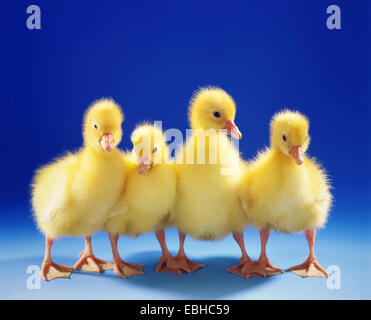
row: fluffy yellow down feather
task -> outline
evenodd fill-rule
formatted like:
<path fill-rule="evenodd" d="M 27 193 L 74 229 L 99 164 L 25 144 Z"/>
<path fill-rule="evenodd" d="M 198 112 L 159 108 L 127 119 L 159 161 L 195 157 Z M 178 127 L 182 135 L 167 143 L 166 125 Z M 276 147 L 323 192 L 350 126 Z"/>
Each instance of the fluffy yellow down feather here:
<path fill-rule="evenodd" d="M 173 206 L 176 194 L 176 178 L 174 165 L 168 161 L 169 155 L 168 148 L 162 131 L 157 127 L 147 124 L 142 124 L 137 127 L 132 134 L 131 138 L 133 145 L 133 151 L 125 156 L 128 172 L 125 188 L 118 202 L 111 211 L 104 229 L 109 232 L 109 236 L 112 248 L 115 273 L 123 278 L 143 274 L 142 265 L 124 262 L 121 258 L 118 249 L 118 241 L 119 235 L 124 235 L 135 237 L 148 232 L 155 231 L 162 250 L 161 262 L 156 271 L 160 271 L 176 273 L 182 273 L 176 268 L 169 268 L 166 264 L 171 255 L 166 245 L 164 228 L 169 225 L 169 211 Z"/>
<path fill-rule="evenodd" d="M 43 264 L 41 274 L 44 279 L 49 280 L 59 277 L 68 277 L 70 272 L 66 272 L 66 267 L 54 264 L 51 259 L 50 250 L 54 239 L 61 236 L 74 236 L 87 237 L 86 247 L 81 258 L 75 268 L 80 268 L 83 263 L 87 264 L 87 259 L 93 260 L 90 237 L 104 226 L 110 209 L 117 201 L 123 189 L 125 178 L 125 164 L 122 160 L 122 156 L 116 147 L 120 142 L 122 135 L 121 125 L 123 120 L 123 115 L 119 106 L 112 100 L 102 99 L 92 104 L 85 114 L 83 128 L 84 145 L 77 153 L 69 153 L 65 156 L 57 159 L 52 163 L 40 168 L 35 174 L 32 185 L 32 204 L 35 220 L 39 229 L 46 235 L 46 254 Z M 102 268 L 98 265 L 105 262 L 97 259 L 87 271 L 94 271 L 99 272 Z"/>
<path fill-rule="evenodd" d="M 94 234 L 102 228 L 107 218 L 109 211 L 118 199 L 124 185 L 125 171 L 125 165 L 122 160 L 122 156 L 116 148 L 109 152 L 105 152 L 99 142 L 103 133 L 112 132 L 115 147 L 120 142 L 122 135 L 121 124 L 124 118 L 120 109 L 112 100 L 99 100 L 92 105 L 85 114 L 83 134 L 84 138 L 84 146 L 77 153 L 69 153 L 65 156 L 56 160 L 52 163 L 39 169 L 34 178 L 32 186 L 32 203 L 35 219 L 41 231 L 52 238 L 56 238 L 64 235 L 75 236 L 86 236 Z M 97 130 L 94 126 L 98 126 Z"/>
<path fill-rule="evenodd" d="M 243 190 L 242 195 L 242 202 L 247 213 L 251 224 L 260 229 L 273 229 L 286 233 L 296 232 L 323 227 L 327 219 L 332 197 L 329 190 L 330 188 L 328 179 L 324 171 L 318 163 L 312 158 L 307 157 L 304 153 L 308 148 L 310 139 L 308 134 L 309 124 L 307 118 L 297 112 L 286 110 L 275 115 L 271 122 L 271 147 L 260 153 L 255 160 L 249 163 L 247 172 L 242 181 Z M 290 147 L 302 145 L 303 158 L 304 162 L 300 165 L 296 164 L 294 160 L 290 155 Z"/>
<path fill-rule="evenodd" d="M 168 161 L 169 154 L 166 142 L 163 134 L 160 129 L 148 124 L 144 124 L 137 127 L 132 134 L 131 138 L 133 143 L 133 151 L 125 156 L 128 169 L 127 179 L 124 191 L 119 201 L 110 213 L 110 217 L 105 224 L 105 230 L 114 234 L 121 234 L 133 237 L 166 227 L 169 219 L 169 212 L 173 205 L 175 200 L 176 190 L 176 181 L 174 165 Z M 148 157 L 154 165 L 144 174 L 138 173 L 138 163 L 140 157 Z"/>
<path fill-rule="evenodd" d="M 223 238 L 232 231 L 241 231 L 246 224 L 244 215 L 238 198 L 237 187 L 243 171 L 243 165 L 238 152 L 224 133 L 220 133 L 219 129 L 225 128 L 227 122 L 233 123 L 236 111 L 234 100 L 223 90 L 218 88 L 206 88 L 197 92 L 191 101 L 189 112 L 189 118 L 191 126 L 195 134 L 188 140 L 178 156 L 177 165 L 178 193 L 175 207 L 172 217 L 175 224 L 182 233 L 187 234 L 197 239 L 206 240 L 215 240 Z M 197 161 L 203 158 L 203 152 L 205 151 L 204 164 Z"/>

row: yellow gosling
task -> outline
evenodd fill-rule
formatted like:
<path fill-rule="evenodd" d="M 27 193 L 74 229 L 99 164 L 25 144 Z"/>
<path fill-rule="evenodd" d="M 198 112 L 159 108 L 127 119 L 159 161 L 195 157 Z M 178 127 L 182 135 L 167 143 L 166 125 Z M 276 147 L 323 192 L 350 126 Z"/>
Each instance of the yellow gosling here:
<path fill-rule="evenodd" d="M 34 176 L 32 187 L 32 204 L 35 220 L 40 230 L 45 234 L 46 242 L 45 256 L 41 271 L 41 277 L 46 280 L 62 277 L 69 277 L 73 268 L 55 264 L 51 258 L 51 248 L 55 239 L 62 236 L 71 236 L 86 237 L 86 246 L 74 268 L 90 271 L 100 272 L 104 268 L 111 268 L 110 264 L 94 257 L 91 245 L 91 236 L 102 228 L 107 219 L 108 212 L 117 201 L 123 189 L 125 176 L 125 165 L 122 160 L 122 156 L 116 147 L 120 142 L 122 135 L 121 125 L 123 121 L 123 115 L 119 106 L 112 100 L 103 99 L 93 103 L 84 116 L 83 130 L 84 146 L 77 152 L 68 154 L 39 169 Z"/>
<path fill-rule="evenodd" d="M 143 274 L 141 265 L 124 262 L 118 253 L 117 244 L 119 235 L 126 235 L 132 237 L 136 237 L 142 234 L 154 231 L 161 246 L 162 251 L 161 262 L 156 270 L 166 272 L 181 273 L 180 269 L 167 267 L 167 261 L 171 256 L 166 245 L 164 229 L 169 225 L 169 213 L 174 204 L 176 193 L 176 178 L 174 165 L 168 161 L 169 153 L 163 133 L 159 128 L 148 124 L 142 124 L 135 129 L 131 136 L 133 151 L 125 157 L 128 169 L 128 174 L 125 189 L 119 201 L 111 212 L 104 229 L 109 233 L 113 253 L 114 269 L 115 273 L 123 278 L 127 278 L 135 274 Z"/>
<path fill-rule="evenodd" d="M 189 272 L 193 272 L 204 265 L 189 260 L 184 251 L 184 241 L 187 234 L 196 239 L 213 241 L 224 238 L 228 233 L 233 232 L 237 241 L 240 245 L 245 260 L 248 256 L 241 241 L 242 231 L 247 221 L 240 204 L 237 187 L 242 176 L 244 166 L 238 151 L 224 133 L 219 130 L 224 129 L 226 133 L 238 139 L 242 138 L 241 134 L 234 122 L 236 111 L 234 100 L 223 90 L 218 88 L 205 88 L 197 92 L 190 102 L 189 113 L 189 120 L 194 133 L 187 141 L 177 158 L 177 172 L 178 190 L 176 202 L 172 215 L 172 220 L 179 230 L 180 248 L 177 256 L 172 259 L 170 266 Z"/>
<path fill-rule="evenodd" d="M 262 249 L 260 259 L 252 263 L 247 262 L 243 268 L 242 276 L 257 275 L 269 275 L 278 273 L 283 271 L 270 264 L 266 254 L 266 246 L 270 229 L 286 233 L 305 231 L 310 251 L 308 259 L 302 264 L 289 270 L 303 277 L 311 276 L 328 277 L 326 270 L 319 265 L 314 254 L 314 246 L 315 230 L 324 226 L 326 222 L 332 199 L 329 182 L 325 172 L 315 160 L 306 155 L 310 140 L 308 132 L 309 128 L 309 121 L 304 115 L 294 111 L 285 110 L 276 114 L 271 121 L 271 147 L 258 154 L 257 158 L 249 163 L 249 168 L 242 181 L 242 188 L 241 199 L 251 224 L 255 226 L 260 230 Z"/>

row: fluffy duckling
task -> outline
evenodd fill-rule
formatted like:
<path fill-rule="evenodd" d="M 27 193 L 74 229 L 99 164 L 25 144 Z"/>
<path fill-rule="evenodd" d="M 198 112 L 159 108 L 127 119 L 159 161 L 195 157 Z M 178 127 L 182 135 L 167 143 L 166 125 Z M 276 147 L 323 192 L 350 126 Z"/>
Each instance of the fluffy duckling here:
<path fill-rule="evenodd" d="M 69 277 L 73 268 L 56 264 L 51 259 L 51 248 L 55 239 L 62 236 L 73 236 L 86 237 L 85 242 L 86 246 L 74 268 L 83 270 L 99 272 L 103 269 L 108 269 L 113 267 L 107 262 L 94 257 L 91 245 L 91 236 L 102 228 L 107 218 L 107 213 L 118 200 L 124 186 L 125 174 L 125 165 L 122 160 L 122 156 L 116 147 L 120 142 L 122 135 L 121 125 L 123 121 L 123 115 L 119 106 L 113 100 L 103 99 L 92 104 L 85 114 L 83 125 L 84 146 L 77 153 L 70 153 L 39 169 L 35 174 L 32 186 L 32 205 L 35 219 L 38 227 L 45 235 L 46 242 L 45 255 L 41 270 L 41 277 L 46 280 L 62 277 Z"/>
<path fill-rule="evenodd" d="M 249 164 L 249 168 L 243 180 L 242 202 L 249 215 L 250 222 L 260 230 L 261 244 L 261 255 L 257 261 L 240 266 L 239 273 L 244 276 L 257 275 L 270 275 L 283 271 L 271 265 L 266 254 L 266 245 L 269 235 L 269 230 L 273 229 L 286 233 L 305 231 L 309 247 L 309 255 L 305 262 L 289 269 L 293 272 L 303 277 L 313 276 L 328 277 L 327 271 L 319 265 L 314 254 L 315 229 L 323 227 L 327 219 L 332 197 L 329 191 L 330 187 L 327 176 L 319 164 L 312 158 L 307 157 L 305 153 L 309 146 L 309 122 L 307 118 L 298 112 L 286 110 L 274 115 L 271 124 L 271 148 L 259 154 L 257 158 Z"/>
<path fill-rule="evenodd" d="M 143 274 L 141 265 L 127 263 L 122 260 L 117 249 L 118 236 L 123 234 L 133 237 L 150 232 L 155 231 L 162 250 L 161 262 L 155 271 L 182 273 L 180 269 L 167 267 L 167 261 L 172 257 L 166 245 L 164 228 L 169 224 L 169 211 L 173 206 L 176 194 L 176 178 L 174 165 L 168 162 L 169 153 L 163 132 L 157 127 L 148 124 L 144 124 L 137 127 L 131 135 L 133 150 L 126 158 L 128 170 L 127 181 L 122 195 L 119 201 L 112 211 L 104 229 L 108 231 L 113 253 L 114 270 L 117 275 L 127 278 L 135 274 Z"/>
<path fill-rule="evenodd" d="M 203 266 L 188 259 L 184 251 L 184 241 L 187 235 L 199 240 L 216 240 L 224 238 L 228 233 L 232 232 L 242 251 L 242 260 L 249 260 L 243 244 L 243 235 L 242 231 L 245 225 L 245 217 L 238 198 L 237 187 L 242 175 L 243 164 L 240 158 L 239 153 L 225 134 L 226 133 L 237 139 L 242 137 L 240 132 L 234 122 L 236 111 L 235 101 L 221 88 L 202 88 L 191 100 L 189 110 L 189 118 L 193 133 L 177 157 L 177 175 L 178 183 L 177 198 L 172 218 L 179 231 L 180 243 L 180 248 L 177 256 L 172 259 L 170 266 L 179 268 L 185 271 L 192 272 Z"/>

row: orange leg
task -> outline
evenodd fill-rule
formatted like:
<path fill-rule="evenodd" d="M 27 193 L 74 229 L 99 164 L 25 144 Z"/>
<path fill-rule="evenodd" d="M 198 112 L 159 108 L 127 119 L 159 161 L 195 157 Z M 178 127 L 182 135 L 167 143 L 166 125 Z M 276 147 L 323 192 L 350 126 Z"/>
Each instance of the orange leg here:
<path fill-rule="evenodd" d="M 142 275 L 144 274 L 142 270 L 143 265 L 139 264 L 135 264 L 124 262 L 121 258 L 119 254 L 117 245 L 119 236 L 117 235 L 113 235 L 109 232 L 109 237 L 112 249 L 113 257 L 113 269 L 115 273 L 119 276 L 123 278 L 128 278 L 134 275 Z"/>
<path fill-rule="evenodd" d="M 52 280 L 56 278 L 69 278 L 73 270 L 73 268 L 67 266 L 55 264 L 52 260 L 51 255 L 51 248 L 55 240 L 47 236 L 45 238 L 45 253 L 44 258 L 41 269 L 40 276 L 45 280 Z"/>
<path fill-rule="evenodd" d="M 305 261 L 305 262 L 299 265 L 289 268 L 290 271 L 302 277 L 328 277 L 328 272 L 318 263 L 314 253 L 314 247 L 316 231 L 314 230 L 306 230 L 305 233 L 309 247 L 309 255 Z"/>
<path fill-rule="evenodd" d="M 248 276 L 242 272 L 243 268 L 247 265 L 251 263 L 251 260 L 248 255 L 245 248 L 243 232 L 233 232 L 233 237 L 237 244 L 239 245 L 242 255 L 240 259 L 240 263 L 226 270 L 227 271 L 239 275 L 243 277 L 244 277 Z"/>
<path fill-rule="evenodd" d="M 175 269 L 180 269 L 185 271 L 189 273 L 193 272 L 202 267 L 205 265 L 194 262 L 187 258 L 187 257 L 184 250 L 184 242 L 186 237 L 187 236 L 179 231 L 179 232 L 180 245 L 178 255 L 168 260 L 167 264 L 170 268 Z"/>
<path fill-rule="evenodd" d="M 168 266 L 168 261 L 172 259 L 173 258 L 170 253 L 168 249 L 166 243 L 165 232 L 164 230 L 160 230 L 155 232 L 155 234 L 158 241 L 161 247 L 162 252 L 162 256 L 159 258 L 160 264 L 156 267 L 156 272 L 160 272 L 173 273 L 180 274 L 184 271 L 178 268 L 173 269 Z"/>
<path fill-rule="evenodd" d="M 239 246 L 241 250 L 242 256 L 240 259 L 240 262 L 246 261 L 250 261 L 250 259 L 246 251 L 244 241 L 244 237 L 243 232 L 239 232 L 237 233 L 233 233 L 233 236 L 235 240 Z"/>
<path fill-rule="evenodd" d="M 89 236 L 85 238 L 85 246 L 84 250 L 80 253 L 80 259 L 75 263 L 74 268 L 79 270 L 91 272 L 95 272 L 99 273 L 103 270 L 109 270 L 113 268 L 112 264 L 106 261 L 96 258 L 93 253 L 91 242 L 91 236 Z"/>
<path fill-rule="evenodd" d="M 270 233 L 268 229 L 263 229 L 260 231 L 261 247 L 261 253 L 259 259 L 256 261 L 251 261 L 248 256 L 244 252 L 245 249 L 243 241 L 243 233 L 234 234 L 234 238 L 239 245 L 243 254 L 240 262 L 241 263 L 227 270 L 231 272 L 247 278 L 254 276 L 266 276 L 278 274 L 283 272 L 282 270 L 272 265 L 269 261 L 266 254 L 266 246 Z"/>
<path fill-rule="evenodd" d="M 256 261 L 254 261 L 248 266 L 246 271 L 253 275 L 266 277 L 267 276 L 279 274 L 285 272 L 282 270 L 272 265 L 267 257 L 266 251 L 266 247 L 268 240 L 270 232 L 269 229 L 263 229 L 260 231 L 261 247 L 261 253 L 259 259 Z"/>

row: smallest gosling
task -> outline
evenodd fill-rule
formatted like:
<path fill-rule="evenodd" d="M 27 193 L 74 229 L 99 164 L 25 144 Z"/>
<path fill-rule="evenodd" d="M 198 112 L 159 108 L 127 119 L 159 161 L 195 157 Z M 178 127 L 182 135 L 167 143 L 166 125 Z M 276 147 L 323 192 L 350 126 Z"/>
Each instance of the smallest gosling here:
<path fill-rule="evenodd" d="M 123 278 L 127 278 L 133 275 L 143 274 L 142 265 L 138 265 L 124 262 L 120 257 L 117 246 L 119 235 L 126 235 L 132 237 L 154 231 L 162 249 L 162 255 L 156 271 L 175 273 L 182 273 L 179 268 L 170 268 L 167 263 L 171 256 L 166 244 L 164 230 L 169 224 L 169 213 L 174 204 L 176 193 L 176 178 L 174 165 L 168 161 L 169 153 L 163 132 L 155 126 L 145 123 L 137 127 L 131 135 L 131 140 L 133 144 L 133 151 L 125 156 L 128 169 L 126 185 L 119 201 L 113 209 L 104 229 L 109 232 L 109 236 L 112 248 L 114 268 L 115 273 Z"/>

